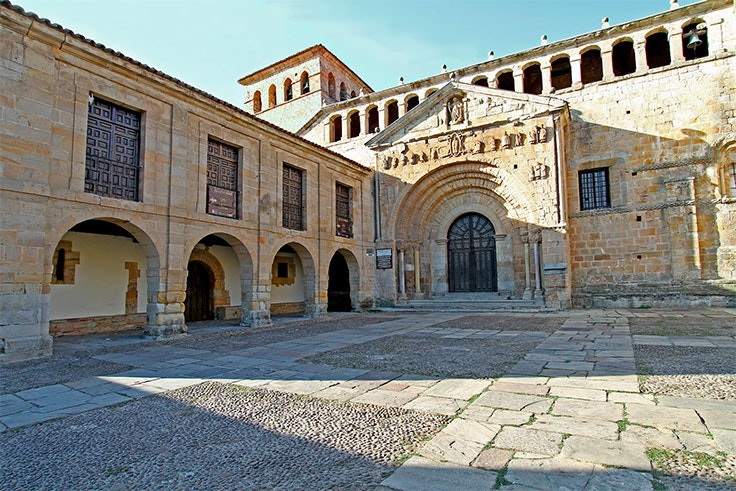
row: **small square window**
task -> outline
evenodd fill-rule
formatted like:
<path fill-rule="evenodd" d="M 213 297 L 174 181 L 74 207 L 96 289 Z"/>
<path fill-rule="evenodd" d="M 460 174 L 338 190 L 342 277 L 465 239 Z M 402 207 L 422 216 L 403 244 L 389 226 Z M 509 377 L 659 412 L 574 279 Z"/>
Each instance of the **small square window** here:
<path fill-rule="evenodd" d="M 587 210 L 611 207 L 609 174 L 608 167 L 585 170 L 579 172 L 580 206 L 582 210 Z"/>
<path fill-rule="evenodd" d="M 284 262 L 277 262 L 277 278 L 287 278 L 289 277 L 288 270 L 288 263 Z"/>

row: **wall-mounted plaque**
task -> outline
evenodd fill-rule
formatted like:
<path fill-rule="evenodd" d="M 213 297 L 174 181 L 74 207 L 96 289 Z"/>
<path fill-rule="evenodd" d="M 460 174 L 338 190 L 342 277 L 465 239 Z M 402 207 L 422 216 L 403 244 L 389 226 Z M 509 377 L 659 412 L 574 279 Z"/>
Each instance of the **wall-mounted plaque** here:
<path fill-rule="evenodd" d="M 387 248 L 385 249 L 376 249 L 376 269 L 392 269 L 393 266 L 392 261 L 392 248 Z"/>

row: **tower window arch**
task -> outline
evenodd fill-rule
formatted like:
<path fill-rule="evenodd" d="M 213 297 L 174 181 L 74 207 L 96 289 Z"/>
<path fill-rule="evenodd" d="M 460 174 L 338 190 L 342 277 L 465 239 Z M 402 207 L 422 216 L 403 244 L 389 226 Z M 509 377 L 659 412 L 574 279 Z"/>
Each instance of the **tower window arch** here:
<path fill-rule="evenodd" d="M 683 28 L 682 39 L 683 54 L 686 60 L 691 60 L 708 56 L 709 52 L 707 27 L 704 22 L 698 20 L 690 23 Z"/>
<path fill-rule="evenodd" d="M 406 100 L 406 110 L 407 112 L 419 105 L 419 97 L 416 95 L 410 95 Z"/>
<path fill-rule="evenodd" d="M 344 82 L 340 82 L 339 101 L 343 101 L 347 100 L 347 93 L 346 86 Z"/>
<path fill-rule="evenodd" d="M 360 136 L 360 117 L 358 111 L 352 111 L 348 116 L 348 138 L 354 138 Z"/>
<path fill-rule="evenodd" d="M 293 93 L 292 82 L 290 78 L 287 78 L 284 83 L 284 101 L 289 101 L 293 99 Z"/>
<path fill-rule="evenodd" d="M 330 72 L 328 75 L 328 96 L 333 103 L 336 99 L 336 85 L 334 75 Z"/>
<path fill-rule="evenodd" d="M 572 72 L 569 57 L 563 56 L 551 62 L 551 83 L 553 88 L 560 89 L 568 88 L 572 86 Z"/>
<path fill-rule="evenodd" d="M 331 118 L 330 123 L 330 142 L 336 142 L 342 140 L 342 118 L 340 115 L 336 115 Z"/>
<path fill-rule="evenodd" d="M 504 90 L 515 91 L 515 80 L 512 72 L 510 70 L 499 73 L 496 78 L 496 85 L 498 89 Z"/>
<path fill-rule="evenodd" d="M 633 41 L 629 40 L 623 40 L 614 45 L 612 51 L 612 60 L 613 72 L 615 76 L 622 76 L 636 72 L 636 61 Z"/>
<path fill-rule="evenodd" d="M 523 70 L 523 75 L 524 93 L 537 95 L 542 93 L 543 89 L 541 66 L 537 63 L 535 63 L 530 65 Z"/>
<path fill-rule="evenodd" d="M 671 62 L 670 47 L 667 32 L 656 32 L 646 37 L 645 48 L 647 64 L 650 69 L 669 65 Z"/>
<path fill-rule="evenodd" d="M 300 80 L 300 84 L 301 94 L 303 95 L 307 93 L 309 93 L 310 89 L 309 76 L 308 74 L 305 70 L 301 75 Z"/>
<path fill-rule="evenodd" d="M 259 113 L 262 109 L 261 91 L 256 91 L 254 94 L 253 99 L 253 109 L 254 113 Z"/>
<path fill-rule="evenodd" d="M 273 83 L 269 88 L 268 96 L 269 100 L 268 102 L 269 104 L 269 108 L 275 107 L 276 105 L 276 87 Z"/>
<path fill-rule="evenodd" d="M 583 52 L 581 56 L 581 82 L 584 84 L 590 83 L 602 80 L 603 76 L 603 68 L 601 54 L 600 50 L 596 48 Z"/>
<path fill-rule="evenodd" d="M 385 109 L 386 119 L 386 126 L 391 124 L 398 119 L 399 115 L 398 101 L 393 100 L 386 103 Z"/>

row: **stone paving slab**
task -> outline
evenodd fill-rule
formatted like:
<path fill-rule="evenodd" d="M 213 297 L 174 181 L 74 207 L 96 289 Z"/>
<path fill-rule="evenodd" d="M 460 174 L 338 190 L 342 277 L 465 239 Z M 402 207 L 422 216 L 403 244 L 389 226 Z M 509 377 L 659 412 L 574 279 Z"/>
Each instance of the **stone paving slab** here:
<path fill-rule="evenodd" d="M 549 388 L 545 385 L 527 384 L 528 383 L 499 381 L 494 384 L 488 389 L 494 391 L 508 392 L 532 395 L 545 396 L 549 392 Z"/>
<path fill-rule="evenodd" d="M 610 440 L 617 440 L 619 436 L 618 426 L 615 422 L 594 420 L 587 420 L 581 417 L 557 416 L 546 414 L 539 416 L 529 427 L 533 429 L 574 435 L 595 437 Z"/>
<path fill-rule="evenodd" d="M 483 406 L 520 411 L 542 413 L 546 413 L 552 405 L 553 399 L 538 396 L 505 392 L 499 392 L 489 391 L 480 395 L 472 404 Z"/>
<path fill-rule="evenodd" d="M 549 396 L 557 397 L 579 399 L 591 401 L 599 401 L 603 402 L 607 400 L 607 391 L 596 389 L 587 389 L 564 387 L 552 387 L 549 391 Z"/>
<path fill-rule="evenodd" d="M 646 448 L 639 443 L 607 440 L 582 436 L 573 435 L 565 440 L 561 454 L 565 458 L 609 466 L 623 467 L 640 471 L 651 471 L 651 464 L 645 453 Z"/>
<path fill-rule="evenodd" d="M 400 407 L 417 397 L 418 393 L 414 391 L 394 391 L 378 389 L 374 389 L 359 396 L 353 399 L 352 402 L 379 405 L 393 407 Z"/>
<path fill-rule="evenodd" d="M 736 430 L 730 430 L 717 428 L 713 428 L 711 432 L 715 441 L 722 450 L 732 455 L 736 455 Z"/>
<path fill-rule="evenodd" d="M 632 423 L 646 426 L 693 432 L 704 434 L 708 432 L 707 428 L 703 424 L 696 411 L 692 409 L 658 406 L 654 409 L 649 405 L 631 403 L 626 405 L 627 415 L 627 419 Z"/>
<path fill-rule="evenodd" d="M 558 398 L 556 401 L 552 410 L 552 414 L 564 416 L 570 416 L 589 421 L 617 421 L 623 419 L 624 405 L 608 402 L 590 401 L 586 401 L 574 399 Z"/>
<path fill-rule="evenodd" d="M 422 395 L 402 406 L 404 409 L 428 412 L 438 414 L 453 416 L 466 406 L 468 404 L 460 400 Z"/>
<path fill-rule="evenodd" d="M 535 459 L 515 459 L 510 462 L 505 477 L 513 486 L 501 488 L 505 490 L 510 489 L 542 490 L 546 491 L 553 490 L 581 490 L 585 488 L 591 477 L 595 468 L 594 464 L 581 462 L 557 456 L 553 458 Z"/>
<path fill-rule="evenodd" d="M 430 387 L 424 394 L 428 396 L 440 397 L 464 400 L 468 400 L 472 397 L 480 393 L 484 390 L 492 383 L 490 380 L 466 379 L 445 379 Z"/>
<path fill-rule="evenodd" d="M 406 462 L 390 476 L 382 482 L 382 485 L 396 490 L 407 491 L 443 491 L 474 490 L 482 491 L 494 489 L 498 474 L 492 471 L 483 470 L 466 466 L 460 466 L 448 463 L 436 462 L 420 456 L 414 456 Z"/>
<path fill-rule="evenodd" d="M 560 453 L 559 445 L 563 439 L 563 435 L 560 433 L 544 431 L 522 427 L 517 427 L 507 426 L 502 428 L 499 434 L 493 442 L 494 447 L 516 450 L 541 455 L 554 456 Z"/>

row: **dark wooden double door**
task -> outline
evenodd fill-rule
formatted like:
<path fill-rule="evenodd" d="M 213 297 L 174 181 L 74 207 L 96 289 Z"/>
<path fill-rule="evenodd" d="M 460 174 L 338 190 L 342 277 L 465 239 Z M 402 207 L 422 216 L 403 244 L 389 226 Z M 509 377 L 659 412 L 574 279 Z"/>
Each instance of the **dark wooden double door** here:
<path fill-rule="evenodd" d="M 475 213 L 468 213 L 458 218 L 451 226 L 448 232 L 448 288 L 450 292 L 493 292 L 498 291 L 497 280 L 497 268 L 495 234 L 495 230 L 491 222 L 485 216 Z"/>

